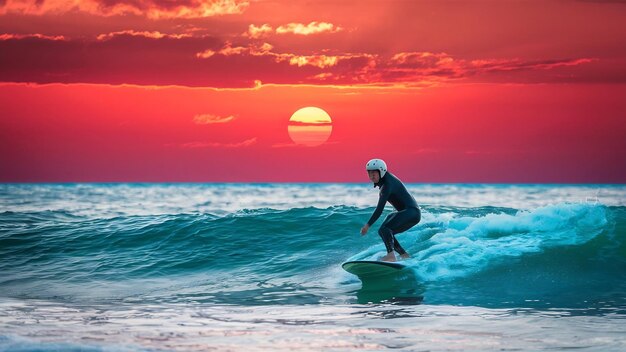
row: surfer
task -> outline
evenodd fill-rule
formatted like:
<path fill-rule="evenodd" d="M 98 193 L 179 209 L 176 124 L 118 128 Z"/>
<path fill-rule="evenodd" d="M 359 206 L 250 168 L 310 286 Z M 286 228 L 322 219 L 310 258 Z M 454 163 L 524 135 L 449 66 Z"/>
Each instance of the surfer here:
<path fill-rule="evenodd" d="M 368 231 L 370 227 L 381 215 L 387 201 L 397 210 L 389 214 L 379 228 L 378 232 L 384 243 L 388 254 L 381 258 L 382 261 L 396 261 L 394 250 L 400 254 L 401 258 L 406 259 L 410 256 L 402 247 L 395 237 L 396 234 L 406 231 L 418 223 L 422 217 L 417 203 L 411 194 L 407 190 L 403 183 L 394 175 L 387 171 L 387 167 L 384 161 L 380 159 L 372 159 L 366 165 L 366 169 L 370 180 L 374 183 L 374 187 L 378 186 L 380 190 L 379 195 L 379 200 L 376 208 L 370 219 L 361 229 L 361 235 L 365 235 Z"/>

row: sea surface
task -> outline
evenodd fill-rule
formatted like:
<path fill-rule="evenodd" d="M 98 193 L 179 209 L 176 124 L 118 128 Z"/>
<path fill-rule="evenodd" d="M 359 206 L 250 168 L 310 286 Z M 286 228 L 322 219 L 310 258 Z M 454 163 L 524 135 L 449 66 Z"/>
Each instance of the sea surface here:
<path fill-rule="evenodd" d="M 423 221 L 397 238 L 413 257 L 403 262 L 410 267 L 399 274 L 364 283 L 340 268 L 343 261 L 379 258 L 385 249 L 376 231 L 390 207 L 365 237 L 358 232 L 373 212 L 379 193 L 371 184 L 0 184 L 0 351 L 366 351 L 395 350 L 418 351 L 470 350 L 555 350 L 626 351 L 626 185 L 543 185 L 407 184 L 420 205 Z"/>

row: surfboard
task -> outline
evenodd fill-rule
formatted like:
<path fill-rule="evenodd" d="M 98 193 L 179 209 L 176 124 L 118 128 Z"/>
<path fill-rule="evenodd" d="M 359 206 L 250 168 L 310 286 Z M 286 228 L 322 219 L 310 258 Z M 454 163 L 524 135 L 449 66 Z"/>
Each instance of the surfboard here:
<path fill-rule="evenodd" d="M 363 277 L 380 276 L 397 274 L 402 269 L 406 268 L 406 265 L 399 263 L 395 262 L 373 261 L 349 261 L 342 264 L 342 268 L 346 271 L 359 277 Z"/>

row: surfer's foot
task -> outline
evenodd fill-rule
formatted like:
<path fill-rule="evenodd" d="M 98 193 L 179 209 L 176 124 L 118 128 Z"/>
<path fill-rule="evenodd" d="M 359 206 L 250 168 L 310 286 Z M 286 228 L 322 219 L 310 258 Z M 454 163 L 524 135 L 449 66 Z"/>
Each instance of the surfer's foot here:
<path fill-rule="evenodd" d="M 392 252 L 393 253 L 388 253 L 388 254 L 380 258 L 380 261 L 396 262 L 396 258 L 394 253 Z"/>
<path fill-rule="evenodd" d="M 400 257 L 403 259 L 408 259 L 412 256 L 409 255 L 409 253 L 403 253 L 405 254 L 401 254 Z"/>

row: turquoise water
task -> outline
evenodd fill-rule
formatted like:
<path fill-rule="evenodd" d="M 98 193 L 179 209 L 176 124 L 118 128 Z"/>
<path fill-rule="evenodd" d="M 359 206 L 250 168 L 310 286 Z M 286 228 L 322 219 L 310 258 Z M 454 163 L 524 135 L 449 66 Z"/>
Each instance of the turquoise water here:
<path fill-rule="evenodd" d="M 385 250 L 376 232 L 381 219 L 364 238 L 357 233 L 376 205 L 377 190 L 365 184 L 3 184 L 0 193 L 0 350 L 261 350 L 379 350 L 383 349 L 428 350 L 466 349 L 485 350 L 518 349 L 527 350 L 573 348 L 619 350 L 626 347 L 626 185 L 408 185 L 422 209 L 422 222 L 397 238 L 412 256 L 402 274 L 362 283 L 339 267 L 346 260 L 379 258 Z"/>

